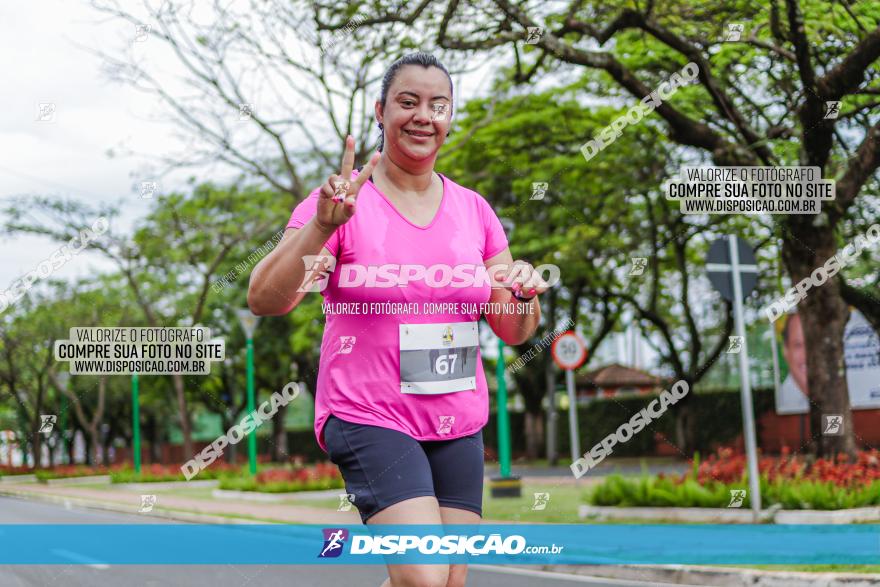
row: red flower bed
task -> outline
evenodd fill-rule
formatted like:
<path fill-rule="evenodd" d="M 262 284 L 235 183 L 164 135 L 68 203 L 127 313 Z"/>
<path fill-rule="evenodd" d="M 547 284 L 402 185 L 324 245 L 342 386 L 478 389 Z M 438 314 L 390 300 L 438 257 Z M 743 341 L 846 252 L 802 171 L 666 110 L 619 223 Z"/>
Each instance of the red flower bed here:
<path fill-rule="evenodd" d="M 873 449 L 869 451 L 860 451 L 853 461 L 847 455 L 841 454 L 835 459 L 817 459 L 811 464 L 802 457 L 790 454 L 789 448 L 783 448 L 782 453 L 779 457 L 764 456 L 759 458 L 758 466 L 760 475 L 772 483 L 778 480 L 799 480 L 831 482 L 840 487 L 852 487 L 867 484 L 875 480 L 880 480 L 880 451 Z M 747 468 L 745 455 L 730 448 L 720 448 L 716 453 L 711 455 L 697 467 L 696 480 L 702 485 L 717 482 L 728 484 L 740 481 L 744 478 Z M 682 480 L 694 476 L 689 473 L 682 477 Z"/>
<path fill-rule="evenodd" d="M 335 479 L 340 477 L 338 469 L 335 465 L 327 463 L 318 463 L 310 467 L 295 468 L 291 469 L 283 468 L 269 469 L 259 472 L 256 476 L 256 480 L 258 484 L 276 483 L 285 482 L 301 482 L 316 481 L 329 478 Z"/>
<path fill-rule="evenodd" d="M 34 472 L 31 468 L 24 466 L 18 466 L 0 465 L 0 476 L 7 475 L 14 475 L 31 474 Z"/>

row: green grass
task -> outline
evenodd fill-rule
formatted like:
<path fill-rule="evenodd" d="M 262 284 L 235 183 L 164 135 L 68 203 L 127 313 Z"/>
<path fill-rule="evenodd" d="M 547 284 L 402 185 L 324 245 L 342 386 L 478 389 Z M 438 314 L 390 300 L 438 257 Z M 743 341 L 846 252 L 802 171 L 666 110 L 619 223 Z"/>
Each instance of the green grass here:
<path fill-rule="evenodd" d="M 728 568 L 744 568 L 771 571 L 812 572 L 862 573 L 871 574 L 875 574 L 880 573 L 880 565 L 850 565 L 833 564 L 829 565 L 712 565 Z"/>

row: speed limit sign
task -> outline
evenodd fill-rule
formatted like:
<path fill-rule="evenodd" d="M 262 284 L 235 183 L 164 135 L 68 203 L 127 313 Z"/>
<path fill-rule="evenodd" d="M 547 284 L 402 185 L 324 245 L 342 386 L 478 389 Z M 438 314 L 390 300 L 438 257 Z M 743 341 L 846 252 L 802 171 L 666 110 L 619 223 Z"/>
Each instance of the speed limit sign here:
<path fill-rule="evenodd" d="M 558 337 L 552 344 L 551 351 L 554 360 L 561 369 L 568 370 L 574 370 L 581 366 L 587 358 L 587 352 L 586 345 L 579 335 L 573 331 L 567 331 Z"/>

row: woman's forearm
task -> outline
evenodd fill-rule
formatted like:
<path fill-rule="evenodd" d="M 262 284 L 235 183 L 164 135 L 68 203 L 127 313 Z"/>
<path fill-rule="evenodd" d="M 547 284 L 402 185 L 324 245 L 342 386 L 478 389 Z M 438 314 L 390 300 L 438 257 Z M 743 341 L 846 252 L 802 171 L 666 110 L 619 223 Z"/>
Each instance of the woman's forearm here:
<path fill-rule="evenodd" d="M 501 312 L 486 312 L 486 318 L 494 333 L 509 345 L 517 345 L 529 339 L 534 333 L 539 325 L 541 313 L 537 295 L 530 302 L 523 302 L 515 299 L 509 291 L 504 289 L 498 289 L 493 291 L 490 301 L 500 305 Z"/>
<path fill-rule="evenodd" d="M 259 262 L 252 272 L 248 292 L 248 306 L 255 315 L 282 315 L 291 311 L 302 299 L 306 292 L 299 291 L 307 274 L 307 269 L 304 262 L 306 256 L 319 255 L 337 227 L 330 228 L 319 225 L 314 217 L 299 229 L 288 229 L 282 239 L 272 252 Z"/>

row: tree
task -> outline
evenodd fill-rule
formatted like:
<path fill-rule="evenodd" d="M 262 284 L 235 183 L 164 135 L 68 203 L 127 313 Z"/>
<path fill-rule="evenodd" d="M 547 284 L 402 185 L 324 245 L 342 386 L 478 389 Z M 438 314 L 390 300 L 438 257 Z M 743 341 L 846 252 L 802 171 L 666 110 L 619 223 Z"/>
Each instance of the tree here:
<path fill-rule="evenodd" d="M 635 7 L 629 2 L 572 2 L 561 8 L 497 0 L 463 3 L 452 0 L 429 0 L 400 9 L 394 2 L 376 2 L 356 33 L 380 35 L 400 40 L 387 51 L 392 55 L 406 47 L 430 45 L 471 55 L 503 48 L 509 50 L 515 65 L 513 81 L 524 84 L 548 75 L 552 66 L 574 66 L 596 74 L 596 89 L 603 95 L 640 100 L 662 81 L 689 61 L 698 65 L 701 96 L 693 101 L 671 99 L 656 108 L 669 140 L 694 157 L 709 157 L 717 165 L 744 166 L 794 164 L 820 167 L 823 177 L 837 177 L 837 199 L 816 216 L 794 215 L 778 219 L 776 227 L 783 242 L 782 257 L 792 283 L 800 282 L 836 252 L 840 223 L 850 215 L 862 192 L 876 192 L 877 169 L 880 164 L 880 126 L 876 97 L 880 92 L 880 73 L 875 65 L 880 53 L 880 4 L 872 1 L 851 4 L 812 0 L 775 0 L 756 6 L 751 3 L 683 2 L 646 3 Z M 822 286 L 814 289 L 803 303 L 805 336 L 808 342 L 808 381 L 812 391 L 811 424 L 814 431 L 820 430 L 822 413 L 845 413 L 844 436 L 817 436 L 815 448 L 820 454 L 855 451 L 842 351 L 842 334 L 848 312 L 840 284 L 845 274 Z M 352 15 L 358 3 L 341 6 L 316 5 L 316 19 L 321 30 L 338 30 L 345 25 L 339 14 Z M 728 24 L 747 22 L 752 26 L 739 40 L 725 41 Z M 843 101 L 843 114 L 836 119 L 825 118 L 826 102 Z M 533 45 L 523 44 L 531 27 L 542 33 Z M 850 299 L 871 308 L 877 301 L 851 295 Z"/>

